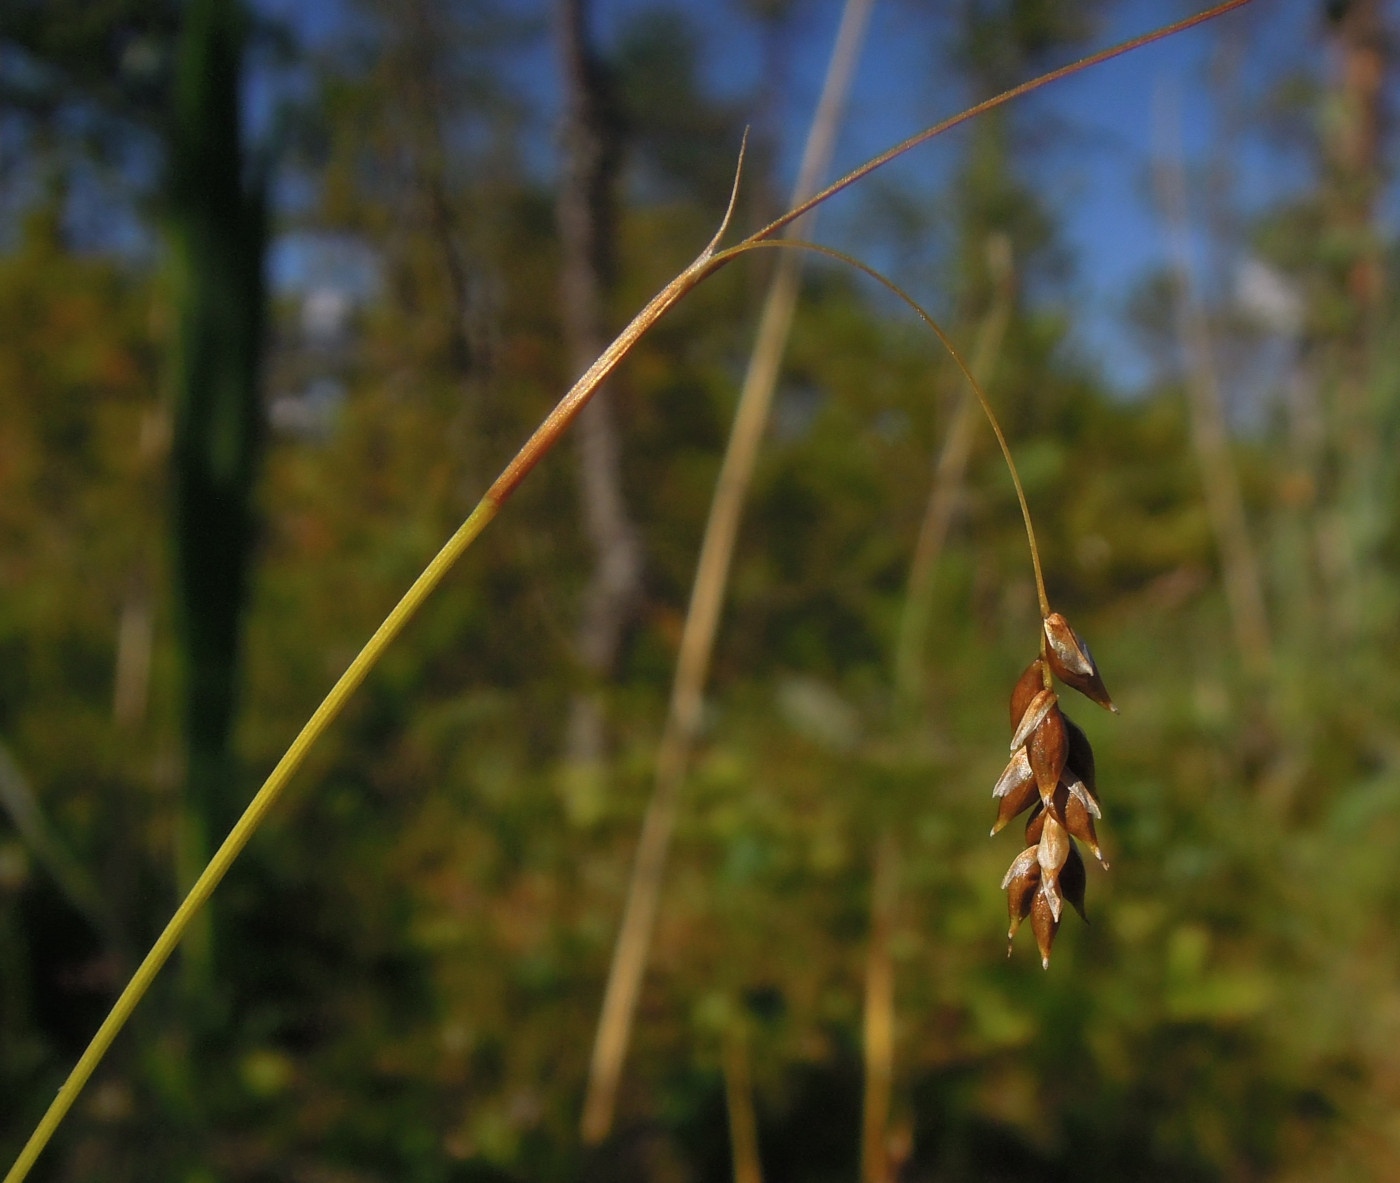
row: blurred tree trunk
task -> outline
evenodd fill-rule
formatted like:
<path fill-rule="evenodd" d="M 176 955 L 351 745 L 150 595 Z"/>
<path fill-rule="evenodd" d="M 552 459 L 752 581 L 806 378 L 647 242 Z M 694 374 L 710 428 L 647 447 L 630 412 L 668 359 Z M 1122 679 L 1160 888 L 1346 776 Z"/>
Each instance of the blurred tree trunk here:
<path fill-rule="evenodd" d="M 448 359 L 455 374 L 464 381 L 472 375 L 477 361 L 472 330 L 475 313 L 472 296 L 472 266 L 464 241 L 463 229 L 450 172 L 451 148 L 445 141 L 444 126 L 449 126 L 456 107 L 452 96 L 453 82 L 444 61 L 457 35 L 441 4 L 420 0 L 411 7 L 403 52 L 409 73 L 405 80 L 407 104 L 412 113 L 414 175 L 425 209 L 427 226 L 442 266 L 449 302 Z M 391 4 L 385 14 L 392 16 L 396 10 Z"/>
<path fill-rule="evenodd" d="M 582 373 L 607 345 L 603 312 L 615 231 L 614 186 L 620 149 L 620 128 L 610 100 L 605 73 L 588 43 L 587 0 L 558 0 L 556 15 L 560 55 L 566 89 L 562 172 L 557 209 L 562 259 L 560 285 L 566 353 L 572 374 Z M 621 447 L 611 389 L 604 385 L 578 419 L 579 479 L 585 528 L 594 552 L 594 567 L 585 592 L 577 640 L 579 656 L 590 683 L 574 698 L 566 749 L 570 763 L 585 770 L 596 767 L 605 745 L 600 684 L 614 672 L 626 629 L 637 608 L 641 593 L 642 562 L 639 535 L 627 512 L 622 488 Z"/>
<path fill-rule="evenodd" d="M 1375 202 L 1381 188 L 1380 155 L 1382 131 L 1385 125 L 1385 82 L 1390 64 L 1386 29 L 1379 0 L 1330 0 L 1326 8 L 1332 17 L 1339 56 L 1338 78 L 1324 145 L 1328 159 L 1333 218 L 1351 248 L 1346 265 L 1346 288 L 1363 316 L 1380 301 L 1384 280 L 1380 242 L 1374 228 Z"/>
<path fill-rule="evenodd" d="M 759 1151 L 757 1117 L 754 1101 L 749 1042 L 748 1021 L 741 1002 L 726 1024 L 723 1036 L 722 1065 L 730 1141 L 733 1183 L 764 1183 Z"/>
<path fill-rule="evenodd" d="M 1376 222 L 1376 204 L 1383 182 L 1381 147 L 1386 118 L 1386 80 L 1391 61 L 1380 0 L 1333 0 L 1325 6 L 1335 36 L 1336 74 L 1322 111 L 1323 193 L 1323 231 L 1330 256 L 1328 303 L 1319 326 L 1329 338 L 1322 351 L 1323 386 L 1332 392 L 1331 406 L 1323 406 L 1325 441 L 1320 486 L 1325 505 L 1318 535 L 1318 557 L 1331 627 L 1345 637 L 1354 636 L 1366 617 L 1371 559 L 1390 518 L 1389 498 L 1380 486 L 1388 462 L 1380 451 L 1383 408 L 1376 405 L 1373 377 L 1384 292 L 1383 246 Z"/>
<path fill-rule="evenodd" d="M 188 887 L 202 867 L 210 845 L 230 824 L 236 808 L 229 756 L 241 629 L 254 537 L 253 492 L 264 431 L 259 386 L 265 307 L 263 264 L 267 234 L 264 186 L 250 177 L 242 141 L 240 86 L 246 17 L 236 0 L 194 0 L 187 10 L 178 61 L 170 158 L 171 223 L 177 276 L 178 359 L 172 451 L 175 605 L 182 678 L 185 765 L 185 809 L 178 860 L 181 883 Z"/>
<path fill-rule="evenodd" d="M 771 278 L 706 523 L 679 649 L 667 717 L 656 758 L 654 787 L 644 817 L 596 1033 L 580 1131 L 586 1144 L 600 1142 L 611 1128 L 622 1067 L 648 958 L 680 791 L 695 733 L 738 531 L 796 308 L 803 256 L 794 250 L 780 258 Z M 804 150 L 792 204 L 814 191 L 828 166 L 873 0 L 846 0 L 819 102 Z M 815 210 L 788 227 L 790 235 L 810 233 L 815 221 Z"/>
<path fill-rule="evenodd" d="M 899 848 L 891 828 L 884 829 L 876 841 L 871 889 L 871 922 L 866 967 L 862 1041 L 864 1066 L 861 1166 L 861 1183 L 891 1183 L 892 1177 L 889 1149 L 889 1121 L 894 1080 L 895 994 L 894 967 L 891 948 L 898 902 Z"/>
<path fill-rule="evenodd" d="M 972 390 L 959 372 L 953 378 L 959 385 L 955 408 L 935 465 L 933 479 L 913 553 L 900 616 L 894 658 L 894 701 L 897 720 L 904 724 L 922 708 L 927 641 L 933 608 L 934 576 L 959 503 L 965 492 L 965 475 L 984 414 Z M 978 332 L 972 356 L 972 372 L 984 389 L 990 387 L 995 363 L 1013 313 L 1016 293 L 1011 241 L 1006 233 L 997 229 L 986 237 L 987 274 L 993 284 L 991 301 Z"/>
<path fill-rule="evenodd" d="M 1207 313 L 1198 293 L 1190 257 L 1190 230 L 1187 208 L 1185 172 L 1180 142 L 1180 117 L 1174 103 L 1161 117 L 1161 143 L 1155 172 L 1160 204 L 1170 230 L 1176 330 L 1186 364 L 1185 381 L 1192 440 L 1200 472 L 1206 507 L 1218 551 L 1235 644 L 1246 674 L 1257 684 L 1267 679 L 1273 659 L 1262 580 L 1230 444 L 1224 404 Z"/>

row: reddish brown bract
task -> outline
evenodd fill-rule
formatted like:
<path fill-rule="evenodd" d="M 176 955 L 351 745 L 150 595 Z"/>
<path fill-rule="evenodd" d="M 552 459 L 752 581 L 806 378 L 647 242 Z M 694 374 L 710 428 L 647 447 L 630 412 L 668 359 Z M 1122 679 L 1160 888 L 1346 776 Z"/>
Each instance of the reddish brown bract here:
<path fill-rule="evenodd" d="M 1108 710 L 1117 713 L 1100 675 L 1090 649 L 1060 613 L 1051 613 L 1044 619 L 1044 632 L 1046 643 L 1044 654 L 1052 673 L 1061 680 Z"/>
<path fill-rule="evenodd" d="M 1044 620 L 1041 655 L 1028 666 L 1014 686 L 1010 701 L 1011 759 L 992 792 L 999 803 L 994 835 L 1028 807 L 1034 805 L 1025 832 L 1027 847 L 1016 857 L 1001 883 L 1008 896 L 1008 945 L 1028 915 L 1046 969 L 1066 900 L 1083 918 L 1087 871 L 1075 839 L 1086 843 L 1106 869 L 1107 865 L 1098 841 L 1094 819 L 1102 816 L 1097 794 L 1094 755 L 1086 734 L 1062 712 L 1051 675 L 1116 713 L 1088 646 L 1060 613 L 1049 613 Z"/>

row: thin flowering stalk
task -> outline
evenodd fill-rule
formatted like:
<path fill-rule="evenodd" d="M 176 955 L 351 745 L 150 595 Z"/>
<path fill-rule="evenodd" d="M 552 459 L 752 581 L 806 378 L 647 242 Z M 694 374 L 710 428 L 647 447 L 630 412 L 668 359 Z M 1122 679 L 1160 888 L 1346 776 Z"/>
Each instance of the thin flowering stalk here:
<path fill-rule="evenodd" d="M 900 719 L 909 716 L 921 693 L 925 644 L 932 604 L 933 572 L 939 561 L 972 447 L 979 411 L 974 395 L 966 391 L 956 399 L 956 409 L 934 470 L 934 476 L 911 560 L 894 653 L 894 703 Z M 995 281 L 995 296 L 978 332 L 972 359 L 972 370 L 985 383 L 992 370 L 1009 322 L 1013 299 L 1013 274 L 1010 241 L 999 233 L 988 242 L 988 262 Z"/>
<path fill-rule="evenodd" d="M 722 259 L 760 248 L 792 248 L 818 253 L 855 268 L 878 282 L 907 305 L 937 337 L 962 374 L 976 398 L 996 438 L 1016 492 L 1030 551 L 1036 585 L 1043 616 L 1051 615 L 1045 587 L 1040 557 L 1029 507 L 1021 480 L 1004 433 L 992 407 L 972 369 L 940 324 L 904 289 L 877 270 L 854 256 L 824 245 L 789 238 L 763 241 L 745 240 L 715 257 Z"/>
<path fill-rule="evenodd" d="M 128 983 L 68 1077 L 2 1183 L 21 1183 L 146 991 L 218 885 L 273 806 L 307 754 L 382 655 L 460 557 L 487 526 L 527 474 L 554 445 L 597 388 L 652 325 L 684 295 L 721 265 L 716 249 L 729 224 L 737 198 L 741 169 L 737 172 L 728 208 L 718 231 L 694 261 L 652 299 L 565 395 L 489 488 L 467 519 L 425 568 L 348 667 L 302 729 L 204 869 Z"/>
<path fill-rule="evenodd" d="M 1228 0 L 1200 13 L 1110 47 L 1056 69 L 987 99 L 912 136 L 864 164 L 781 216 L 745 241 L 765 240 L 816 206 L 913 148 L 963 123 L 1056 81 L 1216 18 L 1251 2 L 1251 0 Z"/>
<path fill-rule="evenodd" d="M 790 240 L 740 243 L 731 253 L 768 246 L 814 251 L 849 265 L 876 280 L 907 304 L 939 338 L 973 391 L 997 439 L 1017 493 L 1029 545 L 1042 613 L 1038 658 L 1027 668 L 1011 694 L 1011 762 L 992 793 L 1001 799 L 993 835 L 1026 808 L 1034 807 L 1026 829 L 1027 848 L 1014 860 L 1000 886 L 1008 892 L 1009 942 L 1026 916 L 1030 916 L 1043 967 L 1047 969 L 1066 900 L 1084 918 L 1085 868 L 1075 840 L 1086 844 L 1106 869 L 1093 819 L 1102 813 L 1093 794 L 1094 760 L 1086 735 L 1062 713 L 1054 686 L 1056 677 L 1111 712 L 1117 713 L 1087 645 L 1062 615 L 1050 609 L 1028 503 L 1006 438 L 981 385 L 944 330 L 909 294 L 878 271 L 848 254 L 817 244 Z M 863 1143 L 866 1179 L 882 1170 L 881 1152 L 870 1147 L 884 1104 L 883 1087 L 868 1094 Z M 877 983 L 881 998 L 871 991 L 867 1000 L 879 1009 L 887 1005 L 888 983 Z"/>
<path fill-rule="evenodd" d="M 899 851 L 893 834 L 887 827 L 878 838 L 872 892 L 872 921 L 866 983 L 864 1025 L 864 1064 L 866 1079 L 863 1106 L 861 1172 L 864 1183 L 884 1183 L 889 1178 L 886 1141 L 893 1075 L 893 965 L 888 951 L 896 901 Z M 962 372 L 997 439 L 1017 493 L 1033 561 L 1038 589 L 1048 614 L 1038 551 L 1028 504 L 1010 449 L 993 409 L 974 373 L 938 322 L 900 286 L 862 261 L 832 248 L 792 238 L 737 245 L 727 254 L 765 247 L 785 247 L 818 253 L 854 267 L 877 281 L 902 300 L 932 329 Z"/>
<path fill-rule="evenodd" d="M 134 1009 L 314 745 L 403 628 L 498 512 L 519 484 L 557 442 L 600 385 L 613 372 L 641 338 L 666 312 L 702 281 L 750 248 L 768 245 L 800 245 L 792 241 L 776 242 L 773 236 L 803 214 L 913 148 L 955 126 L 1046 85 L 1244 6 L 1251 0 L 1228 0 L 1200 13 L 1099 52 L 1031 80 L 930 127 L 866 163 L 726 251 L 717 249 L 732 217 L 739 180 L 737 171 L 728 209 L 719 229 L 697 258 L 658 292 L 568 391 L 488 489 L 469 516 L 424 569 L 327 694 L 225 838 L 129 981 L 2 1181 L 22 1183 Z M 1042 606 L 1049 616 L 1028 511 L 1016 481 L 1031 544 Z M 971 373 L 941 329 L 914 305 L 970 380 Z M 812 244 L 805 245 L 857 267 L 893 288 L 885 279 L 857 260 Z M 993 426 L 1008 461 L 1009 451 L 998 427 Z"/>

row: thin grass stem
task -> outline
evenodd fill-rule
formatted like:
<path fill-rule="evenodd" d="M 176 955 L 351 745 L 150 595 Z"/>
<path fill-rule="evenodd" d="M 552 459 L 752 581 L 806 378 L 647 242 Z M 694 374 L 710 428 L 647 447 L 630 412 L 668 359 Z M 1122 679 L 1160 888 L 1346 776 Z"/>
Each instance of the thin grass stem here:
<path fill-rule="evenodd" d="M 668 711 L 657 752 L 652 793 L 645 812 L 599 1014 L 580 1125 L 585 1143 L 598 1143 L 611 1129 L 618 1088 L 647 964 L 680 790 L 698 722 L 733 553 L 797 304 L 803 255 L 781 255 L 769 284 L 703 534 L 674 672 Z M 794 204 L 815 189 L 830 163 L 846 93 L 855 69 L 873 0 L 847 0 L 793 193 Z"/>
<path fill-rule="evenodd" d="M 1056 69 L 989 98 L 914 135 L 862 165 L 787 212 L 753 235 L 747 241 L 766 240 L 810 210 L 911 149 L 967 121 L 1054 82 L 1221 16 L 1252 1 L 1228 0 L 1223 3 L 1192 16 L 1110 47 Z"/>
<path fill-rule="evenodd" d="M 879 271 L 855 257 L 824 245 L 791 238 L 757 241 L 747 240 L 717 255 L 715 260 L 727 262 L 730 256 L 761 248 L 793 248 L 815 252 L 844 263 L 874 279 L 904 302 L 933 331 L 958 367 L 975 395 L 996 438 L 1011 477 L 1018 500 L 1028 541 L 1042 616 L 1048 616 L 1050 611 L 1032 519 L 1022 483 L 1007 441 L 993 408 L 969 365 L 940 324 L 906 291 Z"/>
<path fill-rule="evenodd" d="M 973 385 L 1011 468 L 1030 542 L 1042 609 L 1049 612 L 1028 510 L 1005 440 L 986 400 L 966 364 L 937 323 L 893 283 L 860 261 L 816 244 L 772 238 L 784 227 L 878 168 L 920 144 L 980 114 L 1082 70 L 1242 7 L 1251 0 L 1228 0 L 1201 13 L 1071 63 L 978 104 L 902 142 L 800 204 L 728 251 L 716 250 L 732 219 L 741 174 L 737 171 L 728 209 L 716 235 L 694 261 L 655 295 L 553 409 L 487 491 L 469 517 L 424 569 L 320 704 L 210 860 L 118 998 L 2 1181 L 21 1183 L 164 964 L 316 742 L 391 643 L 529 472 L 547 454 L 599 386 L 662 315 L 698 284 L 746 250 L 762 246 L 798 246 L 841 260 L 872 276 L 907 302 L 933 329 Z"/>
<path fill-rule="evenodd" d="M 723 1034 L 722 1063 L 731 1152 L 733 1183 L 763 1183 L 752 1078 L 748 1019 L 740 1002 L 727 1021 Z"/>
<path fill-rule="evenodd" d="M 495 516 L 499 504 L 484 499 L 420 575 L 361 650 L 302 729 L 204 869 L 132 977 L 66 1080 L 5 1178 L 5 1183 L 19 1183 L 25 1176 L 154 979 L 244 847 L 272 807 L 310 750 L 386 649 L 464 551 Z"/>
<path fill-rule="evenodd" d="M 895 711 L 897 719 L 907 718 L 917 705 L 922 690 L 924 653 L 933 596 L 933 573 L 943 550 L 971 451 L 980 410 L 971 391 L 964 391 L 956 401 L 956 410 L 939 455 L 911 561 L 893 658 Z M 979 328 L 972 358 L 972 370 L 985 385 L 993 370 L 1010 318 L 1013 300 L 1013 263 L 1009 239 L 998 233 L 988 242 L 988 263 L 995 283 L 993 300 Z"/>
<path fill-rule="evenodd" d="M 892 944 L 898 899 L 900 850 L 893 828 L 887 824 L 880 832 L 875 847 L 871 888 L 871 923 L 867 956 L 863 1021 L 863 1059 L 864 1075 L 861 1156 L 861 1183 L 890 1183 L 889 1142 L 889 1120 L 894 1083 L 895 985 Z"/>

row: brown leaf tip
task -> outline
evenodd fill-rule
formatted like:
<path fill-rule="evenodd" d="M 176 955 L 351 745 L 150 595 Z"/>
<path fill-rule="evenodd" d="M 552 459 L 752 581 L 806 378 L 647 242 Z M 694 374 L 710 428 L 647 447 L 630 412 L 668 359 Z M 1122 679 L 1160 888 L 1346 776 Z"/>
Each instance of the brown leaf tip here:
<path fill-rule="evenodd" d="M 1055 708 L 1058 700 L 1057 696 L 1053 690 L 1046 689 L 1037 693 L 1027 706 L 1016 728 L 1009 748 L 1010 754 L 1014 755 L 1019 748 L 1023 747 L 1031 736 L 1040 726 Z"/>
<path fill-rule="evenodd" d="M 1010 726 L 1014 732 L 1033 698 L 1045 688 L 1045 667 L 1041 659 L 1037 658 L 1024 670 L 1013 689 L 1010 701 Z"/>
<path fill-rule="evenodd" d="M 1113 713 L 1118 713 L 1104 684 L 1089 646 L 1060 613 L 1052 612 L 1044 618 L 1045 654 L 1052 673 L 1062 681 Z"/>

